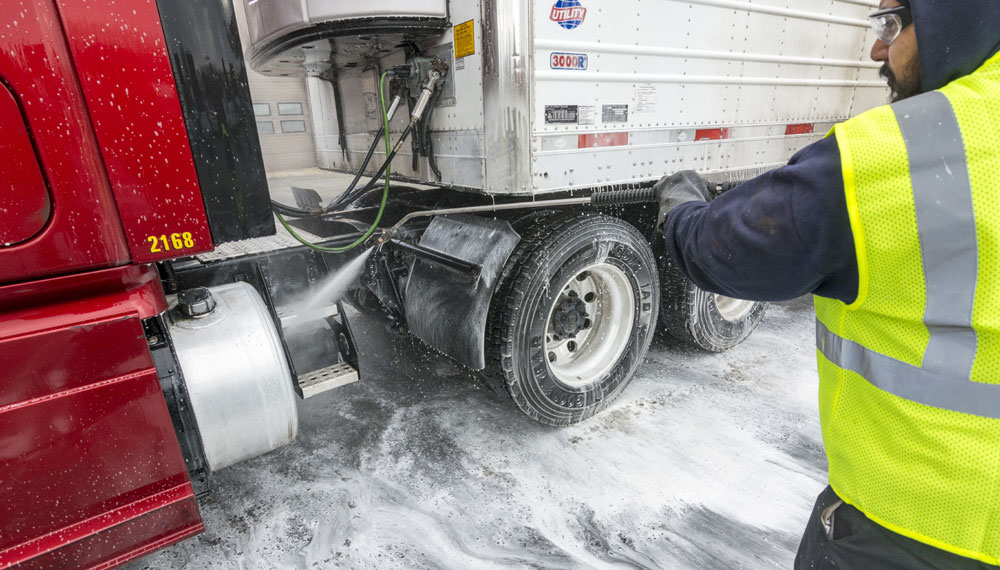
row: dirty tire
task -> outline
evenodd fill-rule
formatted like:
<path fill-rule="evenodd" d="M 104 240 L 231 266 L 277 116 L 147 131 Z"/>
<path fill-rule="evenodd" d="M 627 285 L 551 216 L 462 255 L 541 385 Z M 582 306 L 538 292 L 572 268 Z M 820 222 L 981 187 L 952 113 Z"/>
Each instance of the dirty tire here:
<path fill-rule="evenodd" d="M 522 238 L 508 261 L 492 299 L 487 326 L 487 368 L 483 374 L 495 392 L 510 398 L 528 416 L 543 424 L 561 426 L 577 423 L 599 413 L 621 394 L 642 362 L 653 336 L 659 307 L 659 281 L 655 257 L 646 239 L 632 225 L 613 217 L 577 213 L 550 214 L 528 217 L 515 225 Z M 576 336 L 595 350 L 582 350 L 567 357 L 595 363 L 594 367 L 584 368 L 583 374 L 564 382 L 566 370 L 551 366 L 547 336 L 557 301 L 564 302 L 566 287 L 575 286 L 573 282 L 591 283 L 582 271 L 589 269 L 611 275 L 613 286 L 602 288 L 603 281 L 594 277 L 596 295 L 592 299 L 594 323 Z M 597 334 L 611 318 L 622 334 Z M 624 317 L 604 307 L 629 307 Z M 605 352 L 613 357 L 605 359 L 587 357 Z"/>
<path fill-rule="evenodd" d="M 735 315 L 724 316 L 716 300 L 716 296 L 697 287 L 675 266 L 665 253 L 660 259 L 660 278 L 663 285 L 663 292 L 660 313 L 660 321 L 666 332 L 671 336 L 689 345 L 711 352 L 721 352 L 734 347 L 742 342 L 756 329 L 766 312 L 767 304 L 758 302 Z"/>

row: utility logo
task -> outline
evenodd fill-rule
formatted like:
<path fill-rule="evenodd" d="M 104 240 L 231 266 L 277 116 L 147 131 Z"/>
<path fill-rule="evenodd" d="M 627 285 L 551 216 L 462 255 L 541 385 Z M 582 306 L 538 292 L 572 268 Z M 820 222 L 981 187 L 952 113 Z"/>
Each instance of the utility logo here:
<path fill-rule="evenodd" d="M 582 24 L 585 18 L 587 10 L 580 4 L 579 0 L 557 0 L 551 11 L 550 19 L 566 29 L 573 29 Z"/>

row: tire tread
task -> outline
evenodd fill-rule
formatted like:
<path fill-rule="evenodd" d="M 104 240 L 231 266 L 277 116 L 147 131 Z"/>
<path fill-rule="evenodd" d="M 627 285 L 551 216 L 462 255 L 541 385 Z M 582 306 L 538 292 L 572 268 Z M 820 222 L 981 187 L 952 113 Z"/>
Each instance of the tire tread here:
<path fill-rule="evenodd" d="M 515 349 L 514 325 L 518 310 L 525 305 L 525 292 L 528 281 L 544 269 L 546 259 L 544 249 L 552 245 L 554 239 L 581 223 L 581 219 L 590 218 L 598 219 L 606 216 L 575 212 L 540 212 L 516 222 L 515 227 L 522 239 L 511 255 L 498 281 L 487 317 L 486 334 L 486 349 L 487 365 L 481 374 L 487 385 L 504 400 L 515 403 L 525 414 L 539 422 L 551 425 L 570 425 L 597 414 L 614 401 L 615 397 L 605 397 L 595 404 L 570 413 L 563 413 L 559 419 L 544 416 L 532 407 L 523 392 L 510 389 L 515 375 L 512 353 Z M 654 282 L 654 289 L 658 289 L 658 273 L 655 267 L 650 267 Z M 652 322 L 655 326 L 659 302 L 654 304 Z"/>

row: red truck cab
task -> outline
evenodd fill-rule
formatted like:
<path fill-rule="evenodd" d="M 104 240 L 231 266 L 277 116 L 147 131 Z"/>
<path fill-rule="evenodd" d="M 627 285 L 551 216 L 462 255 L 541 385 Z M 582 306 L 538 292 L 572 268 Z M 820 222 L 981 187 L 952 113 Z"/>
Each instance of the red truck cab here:
<path fill-rule="evenodd" d="M 0 568 L 108 568 L 203 531 L 190 474 L 198 472 L 198 439 L 183 432 L 193 422 L 181 383 L 172 398 L 168 381 L 177 365 L 154 366 L 155 348 L 164 346 L 160 319 L 169 306 L 155 262 L 213 250 L 213 244 L 274 233 L 254 123 L 240 118 L 252 115 L 234 15 L 221 3 L 180 3 L 126 0 L 111 3 L 76 0 L 0 0 L 0 144 L 3 156 L 0 195 Z"/>

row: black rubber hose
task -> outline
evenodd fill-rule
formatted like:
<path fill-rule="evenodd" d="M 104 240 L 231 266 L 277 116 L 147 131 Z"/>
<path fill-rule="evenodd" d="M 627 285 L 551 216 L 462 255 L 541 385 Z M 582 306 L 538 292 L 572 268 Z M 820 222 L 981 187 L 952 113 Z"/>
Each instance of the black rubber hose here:
<path fill-rule="evenodd" d="M 368 183 L 361 190 L 355 190 L 356 196 L 352 197 L 350 201 L 358 198 L 373 188 L 377 183 L 379 178 L 383 175 L 400 148 L 407 137 L 413 131 L 413 124 L 408 124 L 402 133 L 399 139 L 386 159 Z"/>
<path fill-rule="evenodd" d="M 334 92 L 335 110 L 336 118 L 338 125 L 338 141 L 342 151 L 342 155 L 345 159 L 348 155 L 348 151 L 346 133 L 346 126 L 344 121 L 343 100 L 339 83 L 339 77 L 336 65 L 331 61 L 329 72 L 330 73 L 329 80 L 332 86 Z M 331 53 L 331 60 L 334 54 Z"/>
<path fill-rule="evenodd" d="M 382 138 L 382 131 L 381 128 L 369 148 L 364 160 L 347 189 L 339 196 L 333 199 L 327 207 L 313 210 L 308 210 L 304 208 L 299 208 L 271 200 L 271 206 L 281 214 L 288 216 L 294 216 L 298 218 L 307 218 L 319 216 L 327 213 L 333 208 L 337 206 L 341 197 L 351 192 L 361 179 L 361 177 L 375 153 L 375 149 Z"/>
<path fill-rule="evenodd" d="M 311 217 L 318 217 L 329 213 L 350 200 L 348 198 L 355 189 L 370 161 L 383 135 L 383 129 L 380 129 L 378 132 L 353 180 L 345 191 L 324 208 L 318 209 L 305 209 L 291 206 L 271 200 L 272 207 L 281 214 L 300 218 Z"/>
<path fill-rule="evenodd" d="M 360 167 L 357 171 L 354 178 L 346 190 L 339 196 L 333 199 L 327 207 L 328 209 L 333 208 L 342 203 L 342 198 L 354 190 L 368 165 L 384 133 L 384 129 L 380 128 L 376 134 L 374 139 Z"/>
<path fill-rule="evenodd" d="M 441 94 L 441 89 L 439 86 L 435 91 L 429 103 L 423 123 L 423 129 L 424 149 L 428 159 L 428 163 L 430 168 L 433 172 L 440 183 L 442 176 L 436 162 L 430 130 L 430 124 L 433 114 L 435 106 Z"/>
<path fill-rule="evenodd" d="M 412 132 L 413 128 L 411 123 L 404 130 L 396 144 L 392 149 L 386 160 L 382 163 L 378 170 L 364 187 L 358 188 L 354 188 L 338 197 L 335 209 L 329 206 L 323 210 L 315 211 L 304 210 L 296 208 L 292 208 L 272 202 L 272 204 L 279 205 L 288 210 L 296 210 L 299 212 L 290 212 L 280 211 L 286 215 L 300 217 L 319 217 L 340 211 L 343 207 L 359 198 L 377 185 L 379 177 L 383 176 L 386 170 L 407 137 Z"/>
<path fill-rule="evenodd" d="M 315 217 L 324 214 L 326 209 L 305 209 L 286 205 L 273 200 L 271 200 L 272 208 L 279 213 L 284 215 L 302 218 L 309 217 Z"/>
<path fill-rule="evenodd" d="M 415 172 L 418 171 L 419 165 L 419 158 L 422 154 L 422 142 L 420 139 L 419 130 L 411 142 L 411 170 Z M 408 97 L 408 107 L 412 113 L 415 108 L 417 99 L 413 97 Z"/>

